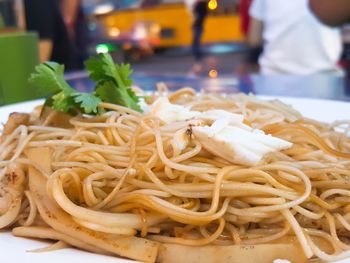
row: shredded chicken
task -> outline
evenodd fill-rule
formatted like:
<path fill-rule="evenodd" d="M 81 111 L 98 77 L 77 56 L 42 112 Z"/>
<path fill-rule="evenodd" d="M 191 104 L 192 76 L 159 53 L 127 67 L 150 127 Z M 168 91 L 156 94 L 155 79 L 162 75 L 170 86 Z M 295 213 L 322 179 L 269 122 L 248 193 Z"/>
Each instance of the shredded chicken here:
<path fill-rule="evenodd" d="M 17 198 L 22 196 L 24 191 L 25 177 L 25 175 L 22 169 L 17 165 L 13 165 L 8 171 L 5 175 L 0 181 L 0 215 L 2 215 L 7 211 L 14 201 Z"/>
<path fill-rule="evenodd" d="M 25 113 L 20 113 L 14 112 L 10 114 L 7 122 L 4 126 L 3 134 L 6 135 L 8 135 L 12 133 L 18 126 L 23 125 L 28 125 L 30 117 L 30 115 Z"/>

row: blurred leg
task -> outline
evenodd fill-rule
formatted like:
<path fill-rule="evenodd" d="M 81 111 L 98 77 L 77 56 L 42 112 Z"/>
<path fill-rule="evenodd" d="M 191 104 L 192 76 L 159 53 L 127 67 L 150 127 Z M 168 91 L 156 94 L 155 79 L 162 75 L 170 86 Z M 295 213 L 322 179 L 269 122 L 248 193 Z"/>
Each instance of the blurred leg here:
<path fill-rule="evenodd" d="M 201 38 L 203 30 L 203 28 L 201 27 L 193 27 L 193 35 L 192 48 L 192 52 L 196 62 L 198 62 L 202 59 L 203 55 L 201 49 Z"/>

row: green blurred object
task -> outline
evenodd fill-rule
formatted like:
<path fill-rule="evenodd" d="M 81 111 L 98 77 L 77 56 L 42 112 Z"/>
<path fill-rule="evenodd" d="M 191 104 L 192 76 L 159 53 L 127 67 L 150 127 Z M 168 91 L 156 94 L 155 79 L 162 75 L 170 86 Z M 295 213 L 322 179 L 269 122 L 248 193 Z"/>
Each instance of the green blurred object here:
<path fill-rule="evenodd" d="M 3 105 L 18 102 L 34 99 L 39 97 L 33 88 L 28 85 L 28 79 L 31 73 L 34 71 L 34 67 L 39 63 L 38 44 L 38 37 L 36 33 L 17 32 L 15 33 L 8 33 L 0 34 L 0 105 Z"/>
<path fill-rule="evenodd" d="M 113 44 L 107 43 L 103 43 L 101 44 L 97 44 L 96 47 L 96 52 L 97 54 L 102 53 L 107 53 L 112 52 L 116 50 L 116 46 Z"/>

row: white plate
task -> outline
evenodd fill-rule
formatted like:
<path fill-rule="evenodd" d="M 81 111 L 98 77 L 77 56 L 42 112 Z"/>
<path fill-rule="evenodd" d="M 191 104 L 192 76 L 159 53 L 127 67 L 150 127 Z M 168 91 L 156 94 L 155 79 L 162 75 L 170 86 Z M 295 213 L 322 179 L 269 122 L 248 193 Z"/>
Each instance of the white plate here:
<path fill-rule="evenodd" d="M 98 262 L 109 263 L 107 262 L 119 263 L 134 262 L 128 260 L 94 254 L 76 249 L 62 249 L 57 251 L 42 253 L 29 253 L 28 250 L 44 247 L 48 243 L 27 239 L 14 237 L 8 232 L 0 232 L 0 240 L 1 262 L 16 262 L 55 263 L 63 263 L 77 262 L 92 263 Z M 311 118 L 321 121 L 330 122 L 337 120 L 341 120 L 350 119 L 350 103 L 335 101 L 312 99 L 306 99 L 279 97 L 280 100 L 291 105 L 305 116 Z M 33 108 L 33 107 L 42 103 L 42 100 L 38 100 L 29 102 L 14 104 L 0 108 L 0 122 L 5 123 L 9 114 L 14 111 L 19 112 L 30 112 Z M 340 261 L 337 263 L 343 263 L 350 262 L 347 260 Z M 261 98 L 271 99 L 271 97 L 264 97 Z"/>

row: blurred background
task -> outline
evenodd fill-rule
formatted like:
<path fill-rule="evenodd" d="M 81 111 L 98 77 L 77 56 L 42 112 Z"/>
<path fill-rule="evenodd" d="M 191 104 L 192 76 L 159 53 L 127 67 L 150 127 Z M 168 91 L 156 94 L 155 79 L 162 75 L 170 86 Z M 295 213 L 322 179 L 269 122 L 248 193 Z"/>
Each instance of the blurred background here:
<path fill-rule="evenodd" d="M 87 51 L 89 55 L 104 52 L 111 52 L 116 59 L 132 63 L 135 69 L 146 72 L 153 72 L 180 73 L 187 74 L 196 73 L 208 75 L 211 70 L 219 70 L 223 73 L 234 73 L 247 51 L 244 35 L 242 31 L 238 0 L 203 1 L 207 10 L 203 21 L 203 32 L 201 38 L 201 47 L 203 55 L 203 62 L 205 69 L 192 72 L 195 61 L 192 50 L 194 14 L 195 1 L 173 0 L 118 0 L 112 1 L 86 0 L 81 3 L 86 18 L 87 28 Z"/>
<path fill-rule="evenodd" d="M 134 70 L 135 84 L 146 89 L 153 89 L 156 81 L 164 81 L 172 88 L 186 86 L 213 91 L 235 92 L 240 91 L 276 95 L 325 98 L 348 100 L 349 93 L 348 84 L 350 30 L 348 24 L 350 10 L 349 1 L 339 0 L 322 0 L 318 1 L 298 0 L 116 0 L 0 0 L 0 105 L 36 97 L 27 87 L 24 81 L 39 61 L 53 60 L 66 65 L 67 79 L 82 90 L 90 90 L 91 86 L 82 70 L 84 61 L 88 56 L 108 52 L 119 62 L 130 62 Z M 316 2 L 325 2 L 319 6 Z"/>

